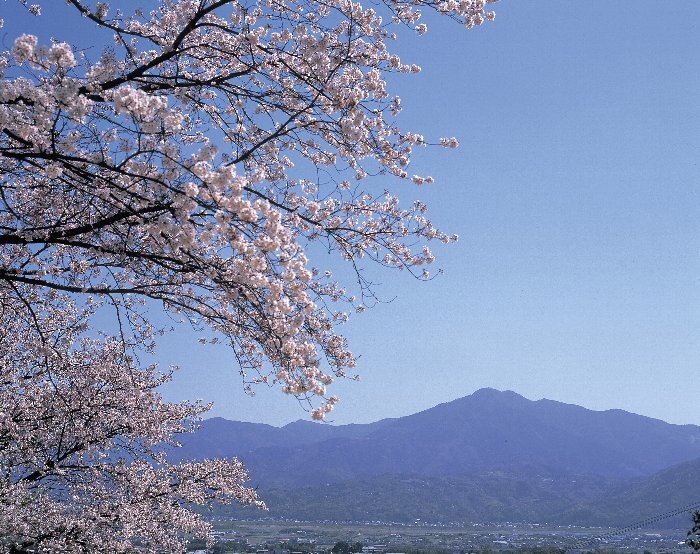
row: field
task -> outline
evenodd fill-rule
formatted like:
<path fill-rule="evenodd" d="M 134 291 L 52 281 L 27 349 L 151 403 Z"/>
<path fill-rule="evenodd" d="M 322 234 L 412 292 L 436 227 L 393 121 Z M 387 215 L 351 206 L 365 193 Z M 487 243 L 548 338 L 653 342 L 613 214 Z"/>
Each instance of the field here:
<path fill-rule="evenodd" d="M 214 522 L 218 538 L 223 542 L 237 543 L 239 550 L 291 550 L 301 552 L 328 552 L 339 540 L 352 544 L 360 542 L 364 547 L 375 547 L 375 552 L 429 553 L 456 553 L 535 549 L 557 549 L 569 551 L 618 550 L 637 552 L 690 552 L 690 548 L 680 543 L 685 539 L 685 530 L 665 530 L 644 529 L 623 533 L 607 528 L 560 527 L 543 524 L 494 524 L 455 526 L 415 525 L 404 525 L 376 523 L 317 523 L 282 521 L 245 521 L 219 518 Z"/>

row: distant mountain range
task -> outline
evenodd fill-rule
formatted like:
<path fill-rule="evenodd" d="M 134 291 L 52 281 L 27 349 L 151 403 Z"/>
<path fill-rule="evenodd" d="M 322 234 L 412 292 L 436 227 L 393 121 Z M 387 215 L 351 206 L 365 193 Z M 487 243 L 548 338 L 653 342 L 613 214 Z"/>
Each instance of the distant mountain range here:
<path fill-rule="evenodd" d="M 235 422 L 217 418 L 206 420 L 195 434 L 182 436 L 183 447 L 172 453 L 174 460 L 238 456 L 246 465 L 272 511 L 266 515 L 314 520 L 474 522 L 521 521 L 614 526 L 625 525 L 700 500 L 700 426 L 672 424 L 619 410 L 597 411 L 549 400 L 530 401 L 511 391 L 483 389 L 471 395 L 412 415 L 363 425 L 336 426 L 300 421 L 278 428 L 261 424 Z"/>

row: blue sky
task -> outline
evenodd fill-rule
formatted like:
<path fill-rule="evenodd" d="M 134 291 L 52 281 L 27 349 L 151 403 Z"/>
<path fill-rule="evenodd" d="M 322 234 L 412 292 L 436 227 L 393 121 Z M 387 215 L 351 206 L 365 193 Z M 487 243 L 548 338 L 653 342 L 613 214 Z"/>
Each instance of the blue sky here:
<path fill-rule="evenodd" d="M 354 319 L 345 329 L 360 360 L 361 381 L 337 385 L 342 400 L 331 418 L 336 423 L 363 422 L 409 414 L 470 393 L 483 386 L 514 390 L 533 400 L 544 397 L 598 409 L 620 408 L 677 423 L 700 423 L 697 388 L 700 383 L 700 75 L 700 2 L 684 1 L 662 11 L 657 1 L 580 2 L 503 0 L 495 5 L 496 22 L 472 31 L 431 16 L 428 35 L 401 44 L 400 55 L 424 68 L 418 77 L 401 77 L 393 83 L 403 100 L 402 124 L 432 138 L 456 135 L 462 144 L 458 150 L 424 149 L 414 159 L 415 173 L 435 175 L 437 183 L 429 188 L 398 184 L 403 199 L 419 196 L 428 202 L 435 222 L 462 237 L 457 245 L 440 249 L 437 263 L 446 273 L 429 283 L 418 283 L 399 273 L 375 273 L 385 299 L 397 298 Z M 190 353 L 174 395 L 197 394 L 215 401 L 214 415 L 277 424 L 304 417 L 294 400 L 261 388 L 254 399 L 244 397 L 233 366 L 221 353 L 207 361 L 204 350 Z"/>
<path fill-rule="evenodd" d="M 344 329 L 360 359 L 361 381 L 336 385 L 341 401 L 331 418 L 335 423 L 363 422 L 409 414 L 470 393 L 483 386 L 514 390 L 532 399 L 545 397 L 597 409 L 620 408 L 677 423 L 700 423 L 697 388 L 700 384 L 700 61 L 700 3 L 690 0 L 663 5 L 651 0 L 621 1 L 503 0 L 495 5 L 496 22 L 470 32 L 450 21 L 428 16 L 429 33 L 396 46 L 403 59 L 423 66 L 422 74 L 391 81 L 404 104 L 401 125 L 433 138 L 456 135 L 462 144 L 458 150 L 426 149 L 415 155 L 411 171 L 435 176 L 437 184 L 419 189 L 404 183 L 391 183 L 405 201 L 423 197 L 440 227 L 461 236 L 459 244 L 438 250 L 438 264 L 446 272 L 429 283 L 418 283 L 405 274 L 377 272 L 382 297 L 393 300 L 356 317 Z M 200 397 L 216 402 L 212 414 L 235 419 L 280 424 L 306 416 L 294 399 L 262 388 L 254 399 L 245 396 L 231 355 L 195 345 L 195 338 L 184 333 L 166 340 L 158 355 L 163 363 L 180 363 L 183 369 L 165 393 L 172 399 Z M 10 20 L 3 32 L 15 36 Z M 380 179 L 369 186 L 385 187 Z"/>

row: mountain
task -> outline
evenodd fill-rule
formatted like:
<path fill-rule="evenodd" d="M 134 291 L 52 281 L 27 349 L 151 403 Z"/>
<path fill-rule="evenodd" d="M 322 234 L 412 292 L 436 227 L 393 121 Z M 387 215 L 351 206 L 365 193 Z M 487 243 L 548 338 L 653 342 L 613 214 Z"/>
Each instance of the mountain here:
<path fill-rule="evenodd" d="M 633 479 L 609 488 L 602 494 L 586 501 L 577 503 L 576 507 L 561 512 L 553 521 L 567 522 L 576 521 L 583 525 L 597 526 L 602 525 L 624 526 L 634 522 L 649 520 L 658 520 L 661 514 L 665 518 L 659 522 L 653 521 L 654 525 L 669 526 L 687 526 L 688 518 L 687 514 L 691 506 L 695 509 L 700 509 L 700 458 L 661 471 L 649 477 Z"/>
<path fill-rule="evenodd" d="M 497 472 L 471 476 L 429 477 L 410 475 L 384 475 L 356 481 L 289 489 L 260 489 L 259 493 L 269 506 L 269 512 L 261 512 L 235 505 L 217 508 L 216 514 L 245 518 L 281 518 L 312 521 L 377 521 L 399 523 L 480 523 L 517 522 L 635 529 L 640 527 L 686 529 L 690 527 L 690 509 L 700 509 L 700 458 L 662 471 L 651 476 L 626 480 L 622 483 L 594 477 L 562 478 L 556 479 L 507 474 Z"/>
<path fill-rule="evenodd" d="M 336 426 L 316 423 L 306 420 L 300 420 L 288 424 L 280 428 L 265 424 L 232 421 L 217 417 L 203 421 L 196 433 L 179 436 L 182 447 L 172 452 L 172 459 L 199 459 L 207 457 L 234 457 L 244 458 L 251 453 L 268 448 L 274 449 L 302 447 L 311 444 L 315 444 L 330 440 L 363 438 L 392 421 L 388 419 L 369 424 L 355 424 Z"/>
<path fill-rule="evenodd" d="M 309 422 L 296 422 L 280 428 L 260 424 L 231 422 L 217 418 L 205 421 L 197 433 L 182 438 L 183 448 L 176 452 L 176 458 L 181 459 L 236 455 L 248 466 L 257 483 L 264 488 L 313 486 L 385 475 L 413 475 L 431 477 L 474 475 L 497 471 L 531 477 L 560 478 L 568 476 L 597 476 L 609 480 L 647 476 L 676 464 L 700 457 L 700 426 L 676 425 L 619 410 L 597 411 L 549 400 L 531 401 L 513 392 L 482 389 L 469 396 L 409 416 L 362 425 L 334 426 Z"/>
<path fill-rule="evenodd" d="M 237 507 L 222 507 L 219 512 L 245 517 L 269 517 L 337 521 L 450 522 L 547 522 L 570 525 L 623 526 L 700 501 L 700 426 L 676 425 L 619 410 L 597 411 L 549 400 L 531 401 L 511 391 L 480 390 L 471 395 L 412 415 L 363 425 L 335 426 L 300 420 L 280 428 L 260 424 L 236 422 L 216 418 L 204 421 L 196 433 L 182 437 L 183 447 L 171 453 L 173 459 L 237 456 L 245 463 L 270 511 L 264 514 Z M 664 519 L 656 525 L 685 527 L 687 513 L 672 519 Z"/>
<path fill-rule="evenodd" d="M 269 512 L 257 512 L 234 505 L 220 508 L 216 514 L 245 518 L 267 517 L 317 521 L 376 521 L 409 524 L 419 520 L 426 523 L 551 522 L 556 516 L 583 501 L 590 501 L 605 493 L 611 482 L 598 478 L 567 478 L 555 479 L 507 474 L 496 472 L 488 474 L 466 476 L 430 477 L 411 475 L 382 475 L 360 480 L 291 489 L 259 489 L 259 493 L 269 507 Z"/>

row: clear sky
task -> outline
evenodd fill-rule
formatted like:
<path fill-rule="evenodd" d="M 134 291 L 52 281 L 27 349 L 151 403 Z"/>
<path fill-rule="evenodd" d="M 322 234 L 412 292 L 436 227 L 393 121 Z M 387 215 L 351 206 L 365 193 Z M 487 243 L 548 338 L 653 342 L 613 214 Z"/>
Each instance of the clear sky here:
<path fill-rule="evenodd" d="M 459 244 L 440 250 L 437 262 L 446 272 L 430 283 L 418 283 L 402 273 L 377 273 L 384 298 L 395 300 L 356 317 L 345 329 L 360 360 L 361 381 L 338 386 L 342 401 L 331 416 L 336 423 L 361 422 L 409 414 L 470 393 L 483 386 L 514 390 L 533 400 L 544 397 L 597 409 L 620 408 L 677 423 L 700 423 L 700 165 L 700 1 L 686 0 L 662 8 L 656 0 L 620 1 L 503 0 L 495 5 L 496 22 L 469 32 L 451 22 L 429 17 L 429 33 L 401 46 L 402 58 L 422 65 L 422 74 L 394 82 L 404 104 L 403 125 L 433 138 L 456 135 L 462 144 L 458 150 L 426 149 L 413 159 L 416 174 L 433 174 L 438 182 L 429 189 L 405 185 L 401 198 L 426 197 L 435 221 L 461 236 Z M 233 364 L 219 355 L 207 360 L 205 349 L 194 349 L 183 359 L 185 368 L 173 395 L 197 394 L 215 402 L 214 414 L 230 418 L 279 424 L 305 416 L 295 402 L 263 388 L 253 400 L 242 395 Z"/>
<path fill-rule="evenodd" d="M 700 2 L 690 0 L 661 5 L 657 0 L 568 2 L 560 0 L 503 0 L 495 5 L 496 22 L 469 32 L 453 22 L 430 17 L 427 35 L 406 41 L 398 49 L 404 61 L 421 64 L 423 73 L 391 82 L 403 100 L 402 126 L 433 138 L 456 135 L 462 144 L 458 150 L 427 149 L 415 155 L 412 172 L 433 175 L 438 182 L 428 188 L 393 182 L 403 199 L 425 198 L 435 223 L 461 236 L 459 244 L 438 250 L 438 264 L 446 273 L 427 284 L 398 273 L 376 273 L 382 297 L 394 300 L 353 318 L 344 330 L 360 360 L 361 381 L 336 385 L 341 401 L 331 416 L 335 423 L 365 422 L 408 414 L 466 395 L 484 386 L 513 390 L 533 399 L 545 397 L 597 409 L 620 408 L 672 422 L 700 424 L 700 167 Z M 172 399 L 200 397 L 216 402 L 212 415 L 279 425 L 306 416 L 294 399 L 262 388 L 254 399 L 244 396 L 234 360 L 227 353 L 196 345 L 193 337 L 183 334 L 167 339 L 158 355 L 163 363 L 180 363 L 183 369 L 165 393 Z M 8 20 L 3 32 L 14 35 Z M 0 0 L 0 10 L 13 3 Z M 380 179 L 369 185 L 384 188 Z"/>

